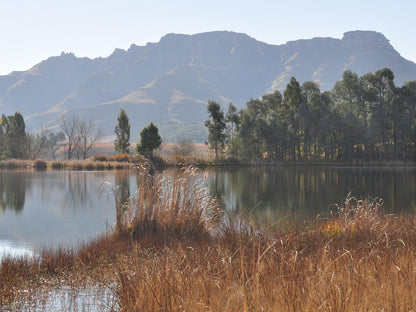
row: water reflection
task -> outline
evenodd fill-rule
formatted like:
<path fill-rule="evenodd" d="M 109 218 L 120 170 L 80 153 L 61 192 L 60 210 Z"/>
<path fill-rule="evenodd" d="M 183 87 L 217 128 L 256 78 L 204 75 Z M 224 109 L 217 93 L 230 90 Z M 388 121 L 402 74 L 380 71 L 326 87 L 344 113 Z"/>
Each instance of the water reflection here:
<path fill-rule="evenodd" d="M 5 240 L 20 244 L 41 248 L 51 246 L 75 246 L 105 232 L 107 224 L 113 224 L 115 220 L 114 198 L 107 199 L 107 195 L 100 192 L 100 185 L 106 182 L 115 184 L 114 172 L 85 172 L 51 171 L 41 172 L 19 171 L 0 171 L 0 180 L 1 184 L 0 195 L 1 204 L 0 217 L 0 240 Z M 14 211 L 19 211 L 18 215 Z"/>
<path fill-rule="evenodd" d="M 117 192 L 118 202 L 122 205 L 123 205 L 128 202 L 128 201 L 130 197 L 130 182 L 131 172 L 129 171 L 124 170 L 120 171 L 117 171 L 114 173 L 115 177 L 115 185 L 117 188 Z"/>
<path fill-rule="evenodd" d="M 44 172 L 16 171 L 0 171 L 0 240 L 37 247 L 64 245 L 74 245 L 94 237 L 106 231 L 107 224 L 115 225 L 115 202 L 113 196 L 102 192 L 102 186 L 106 181 L 119 189 L 118 198 L 120 203 L 125 202 L 136 190 L 138 177 L 134 171 L 88 172 L 48 171 Z M 258 168 L 238 168 L 201 171 L 201 176 L 206 175 L 211 194 L 223 198 L 225 209 L 238 212 L 246 212 L 252 210 L 263 219 L 276 220 L 276 214 L 281 217 L 290 216 L 313 219 L 319 212 L 328 211 L 328 206 L 342 202 L 350 191 L 355 197 L 380 197 L 384 199 L 387 212 L 400 212 L 416 213 L 416 168 L 305 168 L 260 167 Z M 166 174 L 177 175 L 180 170 L 168 169 Z"/>
<path fill-rule="evenodd" d="M 13 209 L 17 214 L 22 210 L 25 204 L 25 195 L 26 191 L 30 186 L 27 180 L 20 178 L 12 172 L 6 171 L 0 171 L 0 210 Z"/>
<path fill-rule="evenodd" d="M 18 244 L 12 241 L 2 240 L 0 240 L 0 264 L 1 262 L 3 257 L 7 256 L 8 257 L 14 257 L 18 258 L 23 257 L 32 257 L 33 255 L 33 251 L 31 247 L 27 245 L 22 244 Z"/>
<path fill-rule="evenodd" d="M 270 210 L 274 211 L 278 210 L 287 213 L 307 215 L 311 216 L 327 210 L 328 206 L 341 203 L 351 191 L 352 196 L 363 198 L 369 198 L 380 197 L 384 199 L 385 209 L 389 212 L 399 213 L 404 212 L 414 213 L 416 205 L 416 195 L 414 191 L 416 184 L 416 170 L 412 168 L 324 168 L 320 167 L 308 168 L 296 168 L 261 167 L 257 168 L 242 168 L 213 170 L 209 171 L 210 188 L 212 193 L 224 198 L 227 209 L 235 211 L 246 211 L 254 208 L 260 212 Z"/>

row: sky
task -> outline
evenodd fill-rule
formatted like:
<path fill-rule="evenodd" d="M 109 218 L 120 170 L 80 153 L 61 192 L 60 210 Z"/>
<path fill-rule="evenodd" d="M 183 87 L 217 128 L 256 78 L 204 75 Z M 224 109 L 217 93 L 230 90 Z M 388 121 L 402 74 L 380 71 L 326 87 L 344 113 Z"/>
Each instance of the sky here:
<path fill-rule="evenodd" d="M 169 33 L 193 34 L 210 31 L 223 30 L 245 33 L 258 40 L 271 44 L 284 44 L 288 41 L 318 37 L 342 38 L 344 32 L 355 30 L 371 30 L 383 33 L 397 51 L 406 59 L 416 62 L 416 37 L 413 33 L 416 29 L 416 0 L 292 0 L 288 1 L 272 0 L 211 0 L 207 1 L 189 0 L 68 0 L 0 0 L 0 75 L 5 75 L 15 70 L 26 70 L 49 57 L 71 52 L 78 57 L 107 57 L 117 48 L 128 49 L 131 44 L 144 45 L 149 42 L 158 42 L 160 38 Z"/>

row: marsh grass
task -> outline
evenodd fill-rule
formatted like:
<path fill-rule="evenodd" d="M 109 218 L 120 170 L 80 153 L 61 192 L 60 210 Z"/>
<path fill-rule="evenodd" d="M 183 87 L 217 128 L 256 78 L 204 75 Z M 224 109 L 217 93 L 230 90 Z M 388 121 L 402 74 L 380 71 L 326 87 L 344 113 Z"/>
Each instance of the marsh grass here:
<path fill-rule="evenodd" d="M 103 161 L 85 160 L 67 160 L 63 161 L 54 161 L 50 167 L 54 169 L 77 170 L 89 170 L 87 171 L 96 170 L 103 170 L 124 169 L 130 169 L 135 167 L 134 163 L 127 162 L 111 161 L 101 162 Z"/>
<path fill-rule="evenodd" d="M 162 174 L 152 174 L 144 167 L 139 174 L 139 189 L 127 206 L 118 206 L 119 226 L 114 233 L 102 237 L 78 250 L 66 250 L 42 251 L 37 258 L 4 259 L 0 268 L 0 306 L 15 307 L 19 302 L 23 304 L 33 303 L 37 307 L 42 307 L 42 296 L 65 287 L 71 291 L 71 302 L 77 302 L 85 289 L 106 289 L 110 303 L 104 308 L 100 305 L 100 311 L 359 311 L 411 311 L 416 305 L 416 219 L 412 216 L 399 216 L 384 214 L 381 200 L 360 200 L 350 197 L 325 218 L 319 217 L 312 222 L 275 231 L 272 227 L 262 228 L 242 217 L 232 217 L 220 212 L 218 203 L 210 197 L 205 187 L 203 177 L 194 169 L 187 169 L 172 179 Z"/>
<path fill-rule="evenodd" d="M 56 161 L 34 160 L 16 160 L 12 159 L 10 160 L 4 160 L 0 161 L 0 169 L 6 169 L 10 170 L 21 169 L 27 169 L 44 170 L 48 169 L 57 170 L 90 170 L 102 170 L 125 169 L 131 169 L 136 168 L 135 164 L 131 162 L 113 161 L 105 161 L 83 160 L 68 160 Z"/>
<path fill-rule="evenodd" d="M 22 160 L 13 159 L 9 160 L 0 160 L 0 169 L 22 169 L 26 168 L 32 164 L 32 161 Z"/>
<path fill-rule="evenodd" d="M 179 171 L 175 177 L 171 177 L 165 174 L 161 174 L 153 170 L 150 174 L 148 168 L 141 166 L 138 170 L 138 189 L 135 195 L 130 199 L 130 203 L 125 208 L 125 225 L 133 241 L 137 241 L 144 238 L 169 240 L 174 239 L 196 239 L 200 240 L 210 238 L 210 232 L 215 226 L 215 222 L 222 217 L 223 213 L 218 202 L 214 198 L 210 197 L 208 191 L 204 186 L 205 182 L 198 169 L 192 167 Z"/>

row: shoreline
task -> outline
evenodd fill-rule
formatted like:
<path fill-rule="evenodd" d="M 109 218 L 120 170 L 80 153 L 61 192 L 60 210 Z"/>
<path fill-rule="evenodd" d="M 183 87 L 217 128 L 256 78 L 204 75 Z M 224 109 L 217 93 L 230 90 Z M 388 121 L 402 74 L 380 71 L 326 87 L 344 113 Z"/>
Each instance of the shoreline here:
<path fill-rule="evenodd" d="M 209 160 L 202 162 L 192 160 L 187 160 L 174 163 L 168 160 L 163 159 L 163 162 L 156 162 L 152 164 L 157 168 L 168 168 L 177 167 L 181 168 L 191 166 L 199 168 L 243 168 L 266 167 L 334 167 L 361 168 L 368 168 L 387 167 L 400 168 L 398 167 L 411 168 L 416 167 L 416 162 L 410 161 L 288 161 L 270 162 L 260 161 L 246 162 L 242 161 L 234 162 L 217 162 Z M 74 171 L 89 170 L 98 171 L 111 170 L 136 169 L 142 162 L 97 161 L 95 160 L 69 160 L 60 161 L 38 160 L 22 160 L 10 159 L 10 160 L 0 160 L 0 170 L 35 170 L 39 171 L 46 170 L 69 170 Z"/>

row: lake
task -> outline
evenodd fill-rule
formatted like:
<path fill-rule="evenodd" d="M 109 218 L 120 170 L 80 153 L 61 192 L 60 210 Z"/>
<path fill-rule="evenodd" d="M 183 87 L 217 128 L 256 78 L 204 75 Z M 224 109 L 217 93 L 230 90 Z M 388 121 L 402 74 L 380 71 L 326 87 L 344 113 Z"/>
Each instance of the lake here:
<path fill-rule="evenodd" d="M 125 199 L 133 194 L 137 185 L 136 175 L 134 171 L 79 172 L 75 171 L 0 171 L 0 254 L 5 253 L 19 255 L 31 254 L 34 249 L 60 245 L 65 246 L 76 246 L 97 236 L 113 227 L 115 220 L 114 195 L 111 190 L 111 186 L 121 185 Z M 201 176 L 206 174 L 206 182 L 211 194 L 222 199 L 225 209 L 239 213 L 250 211 L 260 219 L 280 218 L 288 216 L 299 221 L 314 219 L 318 213 L 326 213 L 331 205 L 341 203 L 351 191 L 352 196 L 363 198 L 381 197 L 384 201 L 385 211 L 393 213 L 407 213 L 414 214 L 416 210 L 416 168 L 410 167 L 255 167 L 251 168 L 210 169 L 201 172 Z M 174 170 L 169 168 L 167 174 L 173 174 Z"/>

